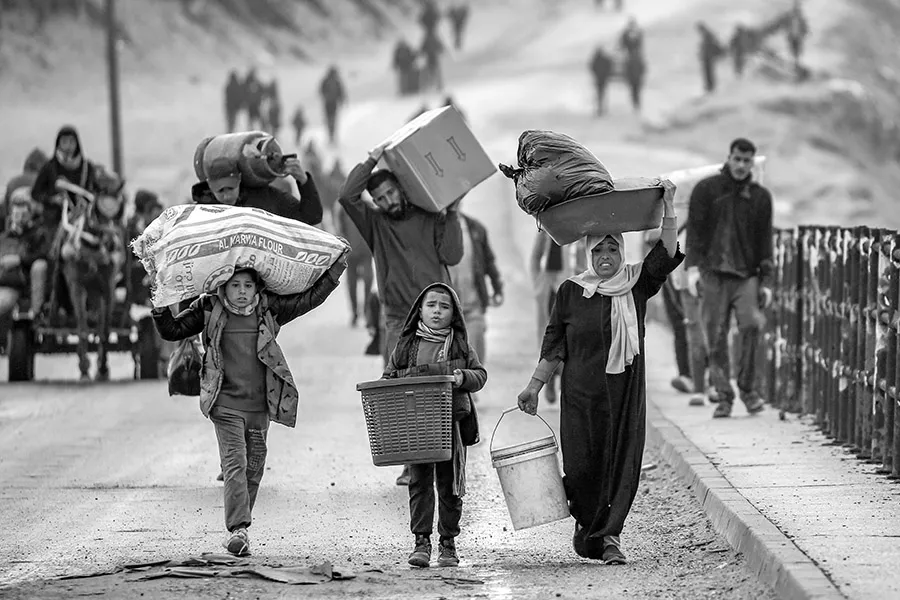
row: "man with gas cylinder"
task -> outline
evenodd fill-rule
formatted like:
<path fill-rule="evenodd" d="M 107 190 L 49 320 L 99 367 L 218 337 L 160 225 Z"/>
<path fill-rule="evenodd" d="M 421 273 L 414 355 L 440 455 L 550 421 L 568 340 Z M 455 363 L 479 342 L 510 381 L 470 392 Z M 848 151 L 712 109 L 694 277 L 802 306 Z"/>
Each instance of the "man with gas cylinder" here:
<path fill-rule="evenodd" d="M 205 170 L 205 180 L 193 185 L 191 191 L 194 202 L 198 204 L 222 204 L 239 207 L 258 208 L 282 217 L 299 221 L 311 225 L 317 225 L 322 221 L 323 211 L 317 187 L 313 178 L 302 166 L 296 157 L 285 158 L 281 167 L 282 175 L 293 177 L 296 181 L 300 195 L 299 199 L 287 192 L 270 185 L 252 186 L 246 185 L 238 157 L 224 155 L 212 158 Z"/>
<path fill-rule="evenodd" d="M 463 240 L 457 201 L 439 213 L 426 211 L 411 199 L 395 174 L 387 169 L 374 170 L 389 142 L 384 142 L 369 152 L 369 158 L 352 169 L 340 193 L 339 202 L 355 225 L 372 252 L 375 263 L 377 284 L 382 305 L 381 332 L 382 355 L 386 365 L 403 328 L 408 312 L 424 288 L 436 282 L 450 284 L 451 279 L 448 267 L 458 264 L 463 256 Z M 361 196 L 367 190 L 374 200 L 375 208 L 368 206 Z M 407 485 L 409 480 L 408 469 L 397 480 L 397 485 Z"/>

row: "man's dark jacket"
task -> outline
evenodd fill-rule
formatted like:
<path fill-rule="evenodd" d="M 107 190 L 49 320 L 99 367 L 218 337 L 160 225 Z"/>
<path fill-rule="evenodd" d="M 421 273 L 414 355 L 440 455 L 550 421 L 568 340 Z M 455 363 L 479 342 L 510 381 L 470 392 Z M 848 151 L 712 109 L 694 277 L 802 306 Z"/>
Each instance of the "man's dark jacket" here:
<path fill-rule="evenodd" d="M 773 245 L 772 198 L 768 190 L 748 177 L 741 181 L 735 180 L 726 165 L 721 172 L 698 182 L 691 194 L 687 227 L 687 267 L 699 267 L 701 272 L 713 272 L 722 275 L 746 278 L 758 276 L 762 286 L 770 286 L 773 272 Z"/>
<path fill-rule="evenodd" d="M 323 211 L 321 202 L 316 185 L 311 175 L 307 173 L 307 182 L 299 187 L 301 199 L 271 186 L 259 187 L 250 187 L 241 185 L 239 196 L 235 206 L 239 207 L 258 208 L 279 216 L 312 225 L 317 225 L 322 221 Z M 193 201 L 198 204 L 221 204 L 212 193 L 207 182 L 198 182 L 191 187 Z"/>

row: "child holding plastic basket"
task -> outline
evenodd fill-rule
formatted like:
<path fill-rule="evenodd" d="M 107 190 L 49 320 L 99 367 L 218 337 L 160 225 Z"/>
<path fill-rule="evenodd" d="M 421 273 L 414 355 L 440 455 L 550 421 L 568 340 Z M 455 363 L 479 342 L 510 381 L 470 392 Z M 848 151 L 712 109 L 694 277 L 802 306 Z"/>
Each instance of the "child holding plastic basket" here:
<path fill-rule="evenodd" d="M 277 295 L 265 291 L 257 272 L 251 269 L 239 269 L 213 294 L 200 296 L 185 310 L 174 316 L 168 308 L 154 308 L 152 314 L 161 338 L 170 341 L 182 340 L 202 333 L 205 350 L 200 376 L 200 409 L 215 425 L 224 482 L 225 523 L 229 534 L 223 546 L 231 553 L 240 556 L 250 554 L 248 529 L 251 524 L 251 514 L 265 468 L 268 425 L 272 421 L 294 428 L 298 411 L 299 393 L 283 353 L 276 340 L 280 327 L 321 305 L 336 288 L 346 266 L 345 253 L 306 291 L 289 295 Z"/>
<path fill-rule="evenodd" d="M 457 294 L 449 285 L 434 282 L 421 292 L 411 309 L 384 373 L 384 378 L 436 375 L 453 375 L 453 440 L 451 461 L 410 465 L 409 501 L 411 530 L 415 537 L 415 547 L 408 560 L 409 564 L 418 567 L 429 567 L 432 553 L 431 537 L 435 510 L 435 483 L 438 496 L 438 531 L 440 536 L 438 566 L 446 567 L 459 565 L 455 541 L 459 534 L 465 483 L 466 447 L 479 442 L 477 417 L 470 393 L 479 391 L 486 383 L 487 373 L 469 342 Z"/>

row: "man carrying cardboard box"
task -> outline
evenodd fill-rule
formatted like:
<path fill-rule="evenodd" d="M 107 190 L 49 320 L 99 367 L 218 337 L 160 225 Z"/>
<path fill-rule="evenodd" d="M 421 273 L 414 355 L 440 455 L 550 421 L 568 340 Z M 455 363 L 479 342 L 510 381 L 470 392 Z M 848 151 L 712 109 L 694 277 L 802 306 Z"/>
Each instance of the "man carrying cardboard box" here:
<path fill-rule="evenodd" d="M 374 170 L 389 142 L 384 142 L 369 152 L 369 158 L 352 169 L 340 193 L 339 202 L 358 229 L 374 257 L 377 284 L 382 304 L 381 335 L 382 355 L 386 364 L 397 341 L 410 308 L 424 288 L 434 282 L 451 283 L 448 267 L 459 263 L 463 254 L 463 240 L 457 201 L 440 212 L 428 212 L 412 202 L 392 171 L 386 169 Z M 369 191 L 377 208 L 369 207 L 361 198 L 363 190 Z M 408 468 L 397 480 L 398 485 L 408 485 Z"/>

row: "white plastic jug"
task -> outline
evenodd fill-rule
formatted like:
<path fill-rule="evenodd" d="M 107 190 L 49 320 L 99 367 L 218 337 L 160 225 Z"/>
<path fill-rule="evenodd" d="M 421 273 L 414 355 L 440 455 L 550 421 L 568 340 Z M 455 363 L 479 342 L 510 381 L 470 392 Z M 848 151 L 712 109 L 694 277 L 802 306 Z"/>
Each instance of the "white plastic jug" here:
<path fill-rule="evenodd" d="M 570 514 L 557 455 L 558 445 L 552 430 L 546 422 L 538 415 L 550 431 L 550 436 L 510 446 L 494 449 L 494 436 L 504 416 L 510 412 L 517 411 L 517 406 L 503 412 L 492 433 L 490 448 L 493 466 L 497 471 L 514 530 L 524 529 L 568 518 Z"/>

